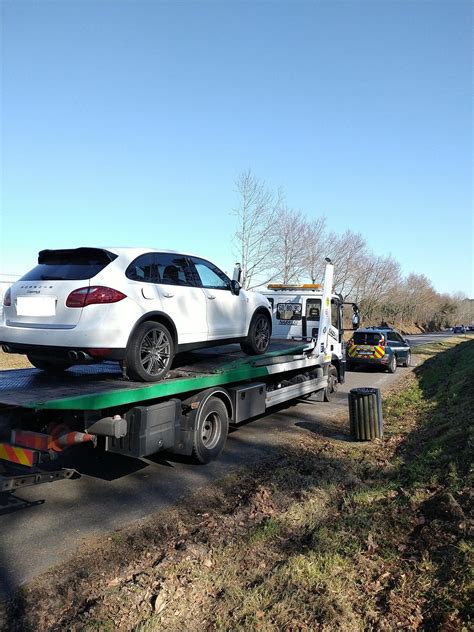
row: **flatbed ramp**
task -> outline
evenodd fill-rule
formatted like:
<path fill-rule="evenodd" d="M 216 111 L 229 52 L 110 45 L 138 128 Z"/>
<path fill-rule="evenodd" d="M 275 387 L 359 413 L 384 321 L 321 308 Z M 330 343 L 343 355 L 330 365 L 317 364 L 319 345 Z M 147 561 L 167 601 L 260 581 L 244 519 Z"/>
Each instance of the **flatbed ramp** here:
<path fill-rule="evenodd" d="M 123 377 L 119 364 L 111 363 L 73 367 L 59 375 L 52 375 L 38 369 L 21 369 L 0 371 L 0 404 L 25 408 L 57 410 L 98 410 L 171 396 L 181 393 L 263 377 L 273 373 L 272 368 L 290 363 L 305 364 L 309 361 L 305 354 L 313 347 L 307 344 L 297 344 L 293 341 L 279 341 L 271 344 L 268 352 L 261 356 L 248 356 L 242 353 L 237 345 L 218 347 L 187 353 L 177 357 L 173 367 L 165 380 L 155 383 L 132 382 Z"/>

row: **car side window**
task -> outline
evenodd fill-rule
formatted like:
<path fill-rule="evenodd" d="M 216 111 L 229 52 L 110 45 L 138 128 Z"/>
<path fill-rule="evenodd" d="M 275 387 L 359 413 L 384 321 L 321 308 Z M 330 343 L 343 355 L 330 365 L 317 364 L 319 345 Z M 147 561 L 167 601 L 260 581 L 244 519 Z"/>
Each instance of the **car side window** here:
<path fill-rule="evenodd" d="M 157 255 L 159 275 L 159 283 L 167 285 L 184 286 L 196 286 L 191 268 L 186 257 L 182 255 L 178 255 L 171 253 L 158 253 Z"/>
<path fill-rule="evenodd" d="M 211 263 L 197 258 L 192 258 L 196 271 L 203 288 L 213 289 L 230 290 L 230 280 L 224 273 Z"/>
<path fill-rule="evenodd" d="M 149 283 L 154 283 L 158 282 L 159 276 L 158 268 L 155 253 L 149 253 L 140 256 L 129 265 L 126 271 L 126 277 L 132 280 Z"/>
<path fill-rule="evenodd" d="M 192 271 L 187 261 L 186 257 L 172 253 L 149 253 L 137 257 L 128 267 L 126 271 L 127 278 L 137 281 L 149 283 L 159 283 L 167 285 L 194 286 L 195 284 Z"/>

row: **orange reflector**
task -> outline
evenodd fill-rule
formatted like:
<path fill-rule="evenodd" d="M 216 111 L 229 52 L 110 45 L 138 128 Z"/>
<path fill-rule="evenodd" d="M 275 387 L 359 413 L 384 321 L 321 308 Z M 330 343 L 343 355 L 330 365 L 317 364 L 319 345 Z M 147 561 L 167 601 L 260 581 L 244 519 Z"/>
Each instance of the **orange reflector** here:
<path fill-rule="evenodd" d="M 0 459 L 26 466 L 32 467 L 36 463 L 37 459 L 38 453 L 32 450 L 13 445 L 6 443 L 0 443 Z"/>
<path fill-rule="evenodd" d="M 11 435 L 11 443 L 19 446 L 47 452 L 49 448 L 49 444 L 52 438 L 51 435 L 29 431 L 19 430 L 12 430 Z"/>

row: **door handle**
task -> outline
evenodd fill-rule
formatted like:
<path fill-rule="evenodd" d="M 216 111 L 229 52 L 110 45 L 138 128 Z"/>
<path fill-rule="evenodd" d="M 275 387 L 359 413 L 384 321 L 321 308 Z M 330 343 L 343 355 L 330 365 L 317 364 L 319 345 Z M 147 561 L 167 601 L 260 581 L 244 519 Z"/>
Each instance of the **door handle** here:
<path fill-rule="evenodd" d="M 216 298 L 216 295 L 207 295 L 208 299 L 212 300 Z"/>
<path fill-rule="evenodd" d="M 170 298 L 174 296 L 174 294 L 166 292 L 167 293 L 163 293 L 163 296 L 166 298 Z"/>

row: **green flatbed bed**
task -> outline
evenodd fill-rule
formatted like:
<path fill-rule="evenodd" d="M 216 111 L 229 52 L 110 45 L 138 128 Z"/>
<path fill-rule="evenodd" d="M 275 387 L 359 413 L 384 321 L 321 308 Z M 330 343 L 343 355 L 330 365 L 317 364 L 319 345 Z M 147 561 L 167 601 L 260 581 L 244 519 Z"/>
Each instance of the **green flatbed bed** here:
<path fill-rule="evenodd" d="M 195 391 L 199 391 L 216 386 L 232 384 L 262 378 L 273 372 L 273 368 L 287 365 L 290 371 L 292 363 L 307 359 L 305 354 L 311 347 L 305 343 L 297 345 L 293 342 L 277 342 L 271 344 L 270 351 L 261 356 L 245 356 L 236 345 L 192 352 L 177 358 L 174 367 L 165 380 L 150 384 L 129 381 L 123 378 L 118 364 L 107 363 L 90 366 L 74 367 L 60 375 L 52 376 L 37 369 L 8 370 L 0 372 L 0 404 L 39 410 L 102 410 L 112 407 L 149 401 Z"/>

